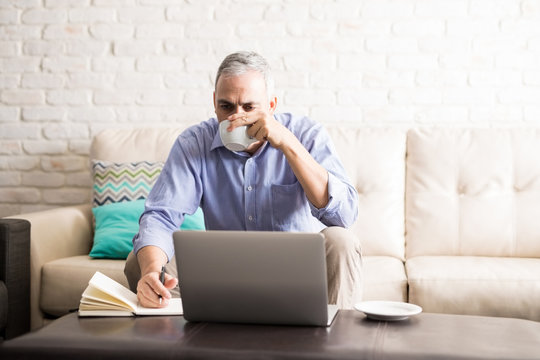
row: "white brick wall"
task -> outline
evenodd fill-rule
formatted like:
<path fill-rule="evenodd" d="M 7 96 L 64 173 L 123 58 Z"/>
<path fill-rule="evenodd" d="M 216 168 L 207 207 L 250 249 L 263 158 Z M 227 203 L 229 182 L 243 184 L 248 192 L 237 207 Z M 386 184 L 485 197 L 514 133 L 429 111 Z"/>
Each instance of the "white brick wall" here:
<path fill-rule="evenodd" d="M 91 137 L 103 128 L 194 123 L 213 115 L 211 100 L 214 74 L 222 58 L 230 52 L 241 49 L 256 50 L 268 58 L 274 69 L 280 111 L 302 112 L 326 124 L 356 123 L 368 126 L 540 126 L 540 0 L 17 0 L 0 0 L 0 216 L 90 201 L 90 180 L 87 157 Z"/>

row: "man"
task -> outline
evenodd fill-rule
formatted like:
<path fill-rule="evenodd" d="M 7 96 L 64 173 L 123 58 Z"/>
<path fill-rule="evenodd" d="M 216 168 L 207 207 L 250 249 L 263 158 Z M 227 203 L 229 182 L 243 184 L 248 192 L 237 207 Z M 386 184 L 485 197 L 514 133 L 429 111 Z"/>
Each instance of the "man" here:
<path fill-rule="evenodd" d="M 351 225 L 357 217 L 357 193 L 349 181 L 324 128 L 307 118 L 295 117 L 289 114 L 275 114 L 278 99 L 273 96 L 273 84 L 269 67 L 265 59 L 253 52 L 239 52 L 226 56 L 218 70 L 215 83 L 214 104 L 217 119 L 213 118 L 191 127 L 182 133 L 174 144 L 160 176 L 146 200 L 144 212 L 140 219 L 139 233 L 134 237 L 134 248 L 127 261 L 125 272 L 132 290 L 136 290 L 140 304 L 147 307 L 166 306 L 177 283 L 172 233 L 180 227 L 185 214 L 193 214 L 200 205 L 204 213 L 207 230 L 247 230 L 324 232 L 326 240 L 328 275 L 329 301 L 349 309 L 360 294 L 361 261 L 358 238 L 344 228 Z M 248 134 L 257 140 L 243 151 L 234 152 L 223 147 L 217 125 L 224 120 L 230 120 L 229 132 L 239 126 L 248 126 Z M 160 281 L 160 269 L 167 263 L 164 285 Z"/>

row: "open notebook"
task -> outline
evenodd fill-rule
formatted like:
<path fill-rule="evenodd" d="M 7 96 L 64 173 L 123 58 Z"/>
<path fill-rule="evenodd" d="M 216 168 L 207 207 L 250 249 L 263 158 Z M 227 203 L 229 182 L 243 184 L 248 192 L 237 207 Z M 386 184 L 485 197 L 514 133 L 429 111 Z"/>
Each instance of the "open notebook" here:
<path fill-rule="evenodd" d="M 149 308 L 143 307 L 138 304 L 137 295 L 119 283 L 100 272 L 96 272 L 90 280 L 89 284 L 82 295 L 78 312 L 79 316 L 124 316 L 147 315 L 183 315 L 182 303 L 180 298 L 172 298 L 166 308 Z"/>

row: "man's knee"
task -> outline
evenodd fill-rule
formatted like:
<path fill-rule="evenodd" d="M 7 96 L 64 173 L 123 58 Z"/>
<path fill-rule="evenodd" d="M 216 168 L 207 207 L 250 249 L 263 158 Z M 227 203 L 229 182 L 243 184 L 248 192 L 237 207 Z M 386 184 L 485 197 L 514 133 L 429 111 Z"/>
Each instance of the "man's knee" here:
<path fill-rule="evenodd" d="M 336 226 L 332 226 L 324 229 L 322 232 L 324 234 L 326 243 L 327 250 L 335 253 L 342 254 L 352 253 L 356 252 L 360 255 L 360 245 L 359 240 L 355 234 L 351 230 L 341 227 Z"/>

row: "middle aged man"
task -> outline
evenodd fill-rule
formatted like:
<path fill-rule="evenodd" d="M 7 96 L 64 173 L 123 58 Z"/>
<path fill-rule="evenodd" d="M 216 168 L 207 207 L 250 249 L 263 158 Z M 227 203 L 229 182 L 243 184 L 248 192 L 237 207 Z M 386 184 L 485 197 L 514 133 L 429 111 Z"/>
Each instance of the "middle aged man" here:
<path fill-rule="evenodd" d="M 212 118 L 189 128 L 180 135 L 174 144 L 160 176 L 147 198 L 138 233 L 134 238 L 134 248 L 127 261 L 125 272 L 132 290 L 136 290 L 140 304 L 149 308 L 166 306 L 177 283 L 172 233 L 180 227 L 186 214 L 193 214 L 200 205 L 203 211 L 207 230 L 240 230 L 324 232 L 326 241 L 329 301 L 343 308 L 351 308 L 361 295 L 361 261 L 359 240 L 347 229 L 357 218 L 357 193 L 349 181 L 327 133 L 322 126 L 305 117 L 298 117 L 287 114 L 275 114 L 277 99 L 273 94 L 273 84 L 269 67 L 265 59 L 253 52 L 238 52 L 227 56 L 219 67 L 215 81 L 214 104 L 217 119 Z M 224 147 L 218 130 L 219 122 L 230 120 L 229 131 L 239 126 L 249 126 L 248 134 L 257 140 L 243 151 L 233 152 Z M 167 263 L 164 285 L 160 281 L 160 268 Z"/>

